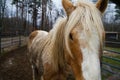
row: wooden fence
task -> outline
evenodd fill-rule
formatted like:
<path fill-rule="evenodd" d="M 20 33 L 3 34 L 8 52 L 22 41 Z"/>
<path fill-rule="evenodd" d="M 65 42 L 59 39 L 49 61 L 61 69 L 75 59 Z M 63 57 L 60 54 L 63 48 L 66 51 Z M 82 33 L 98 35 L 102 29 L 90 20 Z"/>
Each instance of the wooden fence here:
<path fill-rule="evenodd" d="M 27 37 L 23 36 L 15 36 L 17 37 L 13 37 L 1 38 L 1 52 L 7 51 L 23 46 L 21 45 L 26 45 L 27 41 Z"/>

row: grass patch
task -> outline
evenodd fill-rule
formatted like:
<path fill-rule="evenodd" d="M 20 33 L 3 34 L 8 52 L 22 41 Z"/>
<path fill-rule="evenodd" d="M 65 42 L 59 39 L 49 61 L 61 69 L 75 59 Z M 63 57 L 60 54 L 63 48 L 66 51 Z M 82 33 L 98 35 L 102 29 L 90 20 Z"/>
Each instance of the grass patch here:
<path fill-rule="evenodd" d="M 114 66 L 120 66 L 120 62 L 117 61 L 115 61 L 111 59 L 108 59 L 103 57 L 102 60 L 104 62 L 114 65 Z M 114 58 L 120 60 L 120 56 L 112 57 L 111 58 Z M 116 58 L 116 57 L 118 57 Z"/>
<path fill-rule="evenodd" d="M 106 73 L 106 75 L 104 74 L 105 75 L 102 74 L 102 80 L 106 80 L 108 77 L 112 75 L 112 74 L 105 72 L 101 72 L 104 73 Z"/>
<path fill-rule="evenodd" d="M 109 64 L 120 66 L 120 62 L 112 60 L 113 59 L 109 59 L 104 57 L 102 59 L 103 62 L 111 63 Z M 109 47 L 105 47 L 105 49 L 111 50 L 115 51 L 120 52 L 120 48 L 115 48 Z M 111 55 L 108 57 L 115 59 L 113 58 L 120 60 L 120 54 L 117 54 L 113 55 L 115 56 Z M 110 53 L 109 52 L 109 54 L 110 54 Z"/>
<path fill-rule="evenodd" d="M 115 66 L 119 68 L 120 64 L 120 62 L 109 59 L 103 57 L 102 59 L 102 63 L 103 62 L 107 63 L 113 66 Z M 108 78 L 114 74 L 112 74 L 103 70 L 102 73 L 102 80 L 106 80 Z M 109 68 L 105 66 L 110 66 L 108 65 L 102 64 L 102 67 L 108 70 L 112 70 L 110 71 L 118 73 L 120 72 L 120 70 L 116 69 L 117 68 L 109 67 Z M 117 59 L 120 59 L 120 55 L 119 58 L 117 55 Z M 116 58 L 115 56 L 114 58 Z"/>
<path fill-rule="evenodd" d="M 115 51 L 120 52 L 120 48 L 116 48 L 108 47 L 103 48 L 106 49 Z"/>
<path fill-rule="evenodd" d="M 104 62 L 117 67 L 119 68 L 120 64 L 120 62 L 116 61 L 106 58 L 103 57 L 102 60 L 102 62 Z M 102 69 L 102 80 L 106 80 L 108 78 L 114 74 L 112 74 L 110 73 L 105 71 Z M 111 71 L 111 69 L 114 73 L 115 72 L 119 73 L 120 71 L 120 70 L 116 69 L 112 67 L 107 68 L 109 67 L 105 67 L 110 65 L 108 65 L 102 64 L 102 67 L 106 69 Z M 120 55 L 119 57 L 117 56 L 113 58 L 115 58 L 117 57 L 117 59 L 120 59 Z"/>
<path fill-rule="evenodd" d="M 116 61 L 112 59 L 117 59 L 120 60 L 120 54 L 112 53 L 108 53 L 103 56 L 107 56 L 105 57 L 102 57 L 102 62 L 104 62 L 117 67 L 119 68 L 120 64 L 120 61 Z M 103 70 L 102 73 L 102 80 L 105 80 L 109 77 L 113 75 L 113 74 L 110 73 Z M 111 68 L 108 64 L 107 66 L 105 65 L 104 63 L 102 67 L 108 70 L 112 70 L 111 71 L 119 73 L 120 71 L 120 70 L 116 69 L 112 67 Z M 120 48 L 119 48 L 105 47 L 104 49 L 110 50 L 118 52 L 120 52 Z M 107 58 L 106 57 L 108 57 L 113 58 L 111 59 Z M 108 66 L 110 67 L 106 67 Z"/>

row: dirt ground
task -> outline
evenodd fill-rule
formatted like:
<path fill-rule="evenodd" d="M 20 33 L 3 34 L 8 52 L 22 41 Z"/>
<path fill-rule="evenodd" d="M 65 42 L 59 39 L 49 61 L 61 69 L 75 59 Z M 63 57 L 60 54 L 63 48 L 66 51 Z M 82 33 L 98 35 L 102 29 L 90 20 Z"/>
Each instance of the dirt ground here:
<path fill-rule="evenodd" d="M 32 80 L 32 70 L 30 64 L 28 60 L 27 56 L 26 52 L 27 53 L 26 47 L 22 47 L 20 48 L 7 53 L 1 55 L 0 58 L 0 80 Z M 120 80 L 120 78 L 118 74 L 116 78 L 116 74 L 115 76 L 112 76 L 107 79 L 104 80 Z M 70 80 L 72 80 L 71 78 Z"/>
<path fill-rule="evenodd" d="M 17 49 L 7 53 L 1 56 L 0 57 L 0 80 L 32 80 L 32 73 L 31 69 L 30 64 L 26 55 L 26 51 L 27 53 L 26 48 L 27 47 L 23 47 L 18 49 Z"/>

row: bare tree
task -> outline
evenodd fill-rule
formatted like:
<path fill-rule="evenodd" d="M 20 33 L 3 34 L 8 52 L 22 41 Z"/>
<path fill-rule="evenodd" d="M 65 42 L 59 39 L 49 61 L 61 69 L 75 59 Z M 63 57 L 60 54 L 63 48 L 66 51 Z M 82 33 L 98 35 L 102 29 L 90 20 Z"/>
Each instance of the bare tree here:
<path fill-rule="evenodd" d="M 32 18 L 33 26 L 33 30 L 34 30 L 38 29 L 37 22 L 38 14 L 38 10 L 40 6 L 41 0 L 29 0 L 29 13 L 32 14 Z"/>
<path fill-rule="evenodd" d="M 1 53 L 1 37 L 3 26 L 4 16 L 6 5 L 6 0 L 0 0 L 0 55 Z"/>

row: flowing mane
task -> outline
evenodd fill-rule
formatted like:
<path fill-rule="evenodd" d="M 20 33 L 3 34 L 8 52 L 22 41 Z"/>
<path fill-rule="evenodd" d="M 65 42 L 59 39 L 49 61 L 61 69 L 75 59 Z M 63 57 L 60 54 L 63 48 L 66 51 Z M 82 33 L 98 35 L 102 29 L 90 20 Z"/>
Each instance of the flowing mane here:
<path fill-rule="evenodd" d="M 56 72 L 58 70 L 58 66 L 61 67 L 65 66 L 64 65 L 64 60 L 63 62 L 64 58 L 64 55 L 63 57 L 64 51 L 65 46 L 64 48 L 65 43 L 64 45 L 65 41 L 64 38 L 65 28 L 64 26 L 67 20 L 67 18 L 59 18 L 53 28 L 46 37 L 42 38 L 42 41 L 41 38 L 38 38 L 39 36 L 34 39 L 33 42 L 34 43 L 35 41 L 39 41 L 35 44 L 32 44 L 31 48 L 32 46 L 32 48 L 30 52 L 35 51 L 33 52 L 38 53 L 37 56 L 40 57 L 42 56 L 42 58 L 45 58 L 46 55 L 50 57 L 50 58 L 43 59 L 46 61 L 43 61 L 44 63 L 48 61 L 52 61 L 51 62 Z M 40 45 L 39 47 L 36 45 Z M 52 60 L 49 60 L 50 59 Z"/>
<path fill-rule="evenodd" d="M 85 37 L 86 35 L 86 39 L 88 42 L 91 36 L 92 38 L 92 34 L 94 34 L 94 33 L 99 35 L 100 40 L 102 40 L 103 40 L 103 36 L 102 38 L 103 35 L 104 33 L 103 32 L 104 30 L 103 25 L 101 19 L 101 15 L 102 15 L 99 10 L 95 7 L 92 6 L 96 6 L 94 4 L 90 3 L 83 2 L 79 2 L 78 4 L 77 2 L 77 6 L 78 6 L 71 14 L 65 27 L 65 41 L 67 49 L 69 52 L 72 57 L 72 55 L 69 47 L 69 43 L 68 39 L 69 41 L 69 36 L 70 32 L 75 26 L 80 24 L 81 25 L 80 27 L 84 29 L 84 33 L 86 34 Z M 102 45 L 102 41 L 101 41 L 101 45 Z M 94 46 L 97 47 L 97 46 L 98 45 Z M 102 35 L 101 33 L 102 33 L 103 33 Z M 94 35 L 93 37 L 95 37 Z M 96 31 L 98 32 L 95 32 Z"/>
<path fill-rule="evenodd" d="M 75 26 L 80 24 L 81 26 L 79 27 L 84 28 L 84 32 L 86 35 L 85 34 L 86 38 L 86 39 L 89 43 L 90 37 L 96 37 L 91 35 L 94 34 L 94 33 L 99 35 L 100 36 L 96 38 L 100 38 L 101 41 L 102 39 L 102 34 L 99 33 L 102 33 L 103 29 L 103 25 L 101 19 L 101 14 L 98 10 L 97 8 L 93 7 L 94 5 L 90 3 L 87 3 L 81 2 L 76 4 L 78 5 L 76 6 L 80 6 L 78 7 L 73 11 L 68 19 L 66 17 L 62 18 L 59 18 L 53 28 L 48 34 L 46 37 L 42 38 L 42 41 L 41 38 L 37 38 L 37 37 L 33 40 L 33 44 L 35 41 L 39 41 L 35 44 L 34 44 L 30 47 L 32 47 L 31 51 L 32 50 L 36 51 L 34 52 L 39 54 L 37 54 L 38 57 L 42 56 L 42 58 L 46 58 L 45 57 L 47 54 L 50 58 L 43 59 L 46 60 L 42 62 L 52 61 L 51 62 L 56 72 L 57 70 L 58 72 L 58 68 L 60 68 L 61 66 L 61 68 L 65 66 L 64 55 L 64 49 L 65 47 L 71 56 L 72 56 L 72 55 L 69 45 L 69 35 L 71 31 Z M 37 45 L 41 45 L 39 47 L 35 46 Z M 89 48 L 89 45 L 92 45 L 88 43 L 87 45 L 88 45 Z M 97 45 L 93 47 L 98 47 Z M 94 31 L 98 30 L 97 31 L 97 32 Z M 65 45 L 66 43 L 66 47 Z M 51 55 L 52 54 L 54 55 Z"/>
<path fill-rule="evenodd" d="M 100 59 L 102 52 L 103 43 L 105 34 L 103 24 L 101 19 L 102 15 L 102 14 L 105 10 L 106 9 L 108 0 L 98 0 L 97 4 L 96 5 L 86 0 L 82 0 L 78 2 L 75 6 L 68 0 L 62 0 L 62 3 L 64 8 L 66 12 L 67 17 L 59 18 L 52 29 L 48 32 L 40 30 L 32 32 L 30 36 L 29 37 L 28 46 L 30 61 L 32 65 L 33 71 L 33 79 L 36 80 L 66 80 L 69 74 L 73 74 L 76 80 L 101 80 Z"/>

